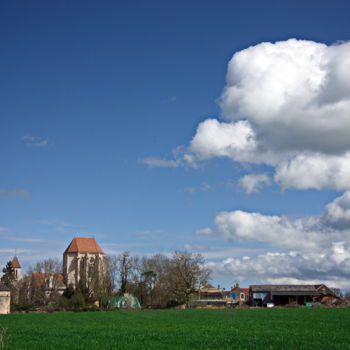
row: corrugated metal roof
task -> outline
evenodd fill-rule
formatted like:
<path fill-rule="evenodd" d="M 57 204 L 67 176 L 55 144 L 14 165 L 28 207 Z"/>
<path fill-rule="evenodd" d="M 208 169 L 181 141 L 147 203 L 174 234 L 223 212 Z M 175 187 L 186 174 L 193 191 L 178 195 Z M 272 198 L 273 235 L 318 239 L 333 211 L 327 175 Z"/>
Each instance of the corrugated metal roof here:
<path fill-rule="evenodd" d="M 318 293 L 317 288 L 313 285 L 251 285 L 250 287 L 252 292 L 307 292 L 311 292 L 316 294 Z"/>

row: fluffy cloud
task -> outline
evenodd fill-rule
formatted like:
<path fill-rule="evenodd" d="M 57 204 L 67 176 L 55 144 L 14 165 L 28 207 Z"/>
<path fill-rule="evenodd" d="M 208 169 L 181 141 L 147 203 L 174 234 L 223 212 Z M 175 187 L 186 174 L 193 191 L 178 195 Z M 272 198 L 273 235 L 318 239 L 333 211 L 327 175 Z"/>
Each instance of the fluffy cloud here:
<path fill-rule="evenodd" d="M 238 210 L 231 212 L 223 212 L 217 215 L 215 219 L 215 224 L 221 237 L 228 240 L 251 240 L 268 243 L 281 248 L 290 249 L 294 249 L 312 251 L 321 251 L 321 248 L 328 245 L 330 236 L 335 237 L 330 233 L 327 237 L 317 230 L 319 222 L 316 218 L 301 219 L 293 221 L 286 217 L 274 216 L 266 216 L 259 213 L 249 213 Z"/>
<path fill-rule="evenodd" d="M 214 157 L 229 157 L 241 161 L 247 161 L 250 157 L 251 153 L 255 152 L 257 145 L 256 146 L 255 134 L 248 121 L 241 121 L 234 123 L 221 123 L 214 119 L 208 119 L 199 125 L 196 134 L 192 140 L 189 149 L 196 157 L 196 160 L 208 159 Z"/>
<path fill-rule="evenodd" d="M 222 212 L 217 215 L 215 219 L 215 224 L 219 230 L 211 232 L 219 235 L 226 240 L 250 240 L 268 243 L 273 246 L 280 248 L 296 250 L 305 252 L 320 253 L 324 252 L 333 242 L 344 241 L 350 243 L 350 191 L 346 191 L 343 195 L 337 198 L 326 206 L 324 213 L 319 216 L 311 216 L 292 220 L 284 216 L 268 216 L 257 213 L 246 212 L 238 210 L 230 212 Z"/>
<path fill-rule="evenodd" d="M 215 219 L 216 231 L 212 230 L 212 234 L 229 241 L 253 241 L 268 244 L 273 252 L 243 259 L 230 258 L 220 262 L 209 263 L 210 267 L 217 273 L 233 274 L 242 278 L 247 276 L 258 281 L 266 283 L 276 283 L 276 281 L 310 281 L 318 280 L 333 281 L 333 285 L 339 285 L 350 288 L 350 281 L 348 281 L 348 273 L 350 266 L 350 192 L 349 190 L 326 206 L 321 216 L 311 216 L 294 220 L 281 216 L 268 216 L 257 213 L 250 213 L 241 211 L 223 212 L 218 214 Z"/>
<path fill-rule="evenodd" d="M 257 192 L 258 192 L 265 186 L 269 185 L 270 183 L 270 178 L 265 174 L 248 174 L 244 176 L 239 180 L 239 186 L 245 190 L 246 194 L 251 194 Z"/>
<path fill-rule="evenodd" d="M 298 189 L 307 189 L 311 188 L 316 189 L 330 188 L 340 190 L 350 189 L 350 151 L 342 155 L 327 155 L 319 153 L 309 154 L 300 154 L 291 159 L 280 162 L 276 168 L 274 180 L 284 189 L 290 187 Z"/>
<path fill-rule="evenodd" d="M 248 48 L 234 54 L 228 65 L 226 84 L 219 101 L 224 121 L 208 119 L 200 123 L 195 134 L 186 150 L 172 163 L 157 162 L 149 165 L 172 166 L 187 164 L 194 165 L 200 161 L 216 157 L 227 157 L 236 162 L 263 163 L 276 168 L 275 180 L 284 188 L 306 189 L 311 188 L 320 189 L 325 188 L 350 189 L 350 168 L 349 164 L 350 152 L 350 42 L 344 42 L 329 46 L 311 41 L 292 39 L 274 43 L 265 42 Z"/>
<path fill-rule="evenodd" d="M 346 288 L 350 288 L 350 282 L 348 278 L 348 273 L 350 265 L 350 246 L 342 241 L 331 245 L 327 253 L 318 255 L 314 254 L 310 255 L 292 251 L 286 253 L 272 252 L 251 258 L 229 258 L 219 262 L 208 262 L 208 267 L 212 269 L 215 274 L 235 276 L 236 280 L 244 280 L 248 277 L 256 283 L 286 284 L 297 284 L 310 283 L 314 284 L 321 283 L 325 283 L 331 287 Z"/>
<path fill-rule="evenodd" d="M 345 230 L 350 229 L 350 191 L 346 191 L 345 193 L 326 206 L 325 214 L 323 216 L 323 220 L 327 226 L 331 227 L 338 230 Z"/>
<path fill-rule="evenodd" d="M 234 55 L 228 65 L 227 84 L 220 99 L 223 116 L 230 120 L 246 118 L 256 130 L 260 142 L 277 151 L 284 150 L 309 150 L 328 153 L 338 153 L 350 149 L 350 140 L 348 130 L 350 126 L 349 112 L 350 108 L 350 83 L 348 78 L 350 69 L 350 43 L 330 46 L 309 41 L 290 39 L 291 40 L 274 43 L 263 43 L 239 52 Z"/>

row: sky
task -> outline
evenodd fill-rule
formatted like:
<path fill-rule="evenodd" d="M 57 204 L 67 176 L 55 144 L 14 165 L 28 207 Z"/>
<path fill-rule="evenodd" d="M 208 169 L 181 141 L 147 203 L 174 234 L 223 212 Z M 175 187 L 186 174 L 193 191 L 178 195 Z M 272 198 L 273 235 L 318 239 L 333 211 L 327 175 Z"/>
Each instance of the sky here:
<path fill-rule="evenodd" d="M 348 19 L 349 1 L 171 1 L 12 1 L 0 2 L 0 266 L 17 254 L 25 270 L 37 261 L 50 257 L 59 258 L 74 236 L 94 236 L 107 254 L 115 255 L 127 250 L 136 255 L 170 254 L 176 249 L 202 254 L 213 273 L 212 283 L 228 288 L 238 281 L 243 287 L 255 283 L 326 283 L 333 287 L 350 288 L 350 28 Z"/>

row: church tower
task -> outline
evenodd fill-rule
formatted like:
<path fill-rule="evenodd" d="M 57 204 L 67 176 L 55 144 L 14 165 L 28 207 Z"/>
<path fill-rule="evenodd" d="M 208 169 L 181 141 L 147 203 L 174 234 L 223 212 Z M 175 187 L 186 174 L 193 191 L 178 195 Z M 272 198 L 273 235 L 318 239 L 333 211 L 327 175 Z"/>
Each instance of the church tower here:
<path fill-rule="evenodd" d="M 67 286 L 71 285 L 75 287 L 81 282 L 88 286 L 100 278 L 105 274 L 105 259 L 106 257 L 103 251 L 94 238 L 90 237 L 75 237 L 68 246 L 63 255 L 63 273 L 65 282 Z"/>
<path fill-rule="evenodd" d="M 12 260 L 11 263 L 14 270 L 14 276 L 16 281 L 18 281 L 22 278 L 21 273 L 21 266 L 17 257 L 16 255 Z"/>

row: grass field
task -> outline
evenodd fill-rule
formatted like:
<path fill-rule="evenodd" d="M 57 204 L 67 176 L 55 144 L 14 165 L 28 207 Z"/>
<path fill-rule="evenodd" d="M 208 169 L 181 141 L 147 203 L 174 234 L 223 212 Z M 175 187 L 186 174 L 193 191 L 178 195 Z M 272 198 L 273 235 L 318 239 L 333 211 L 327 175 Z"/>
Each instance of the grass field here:
<path fill-rule="evenodd" d="M 35 350 L 48 349 L 52 350 L 105 349 L 261 349 L 325 349 L 329 350 L 342 349 L 350 349 L 350 309 L 251 309 L 229 310 L 162 310 L 74 313 L 0 315 L 0 326 L 8 328 L 7 350 Z"/>

